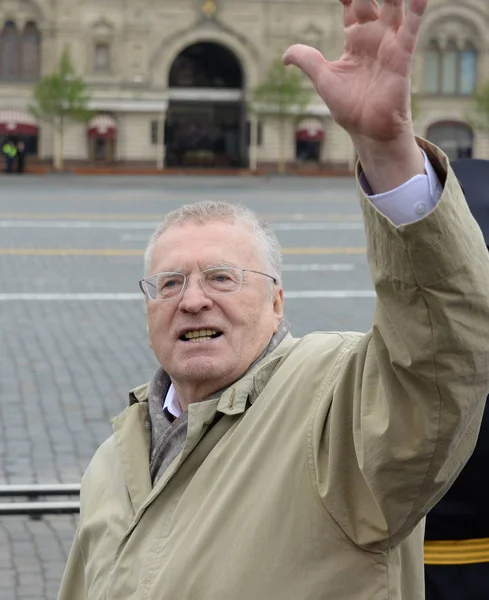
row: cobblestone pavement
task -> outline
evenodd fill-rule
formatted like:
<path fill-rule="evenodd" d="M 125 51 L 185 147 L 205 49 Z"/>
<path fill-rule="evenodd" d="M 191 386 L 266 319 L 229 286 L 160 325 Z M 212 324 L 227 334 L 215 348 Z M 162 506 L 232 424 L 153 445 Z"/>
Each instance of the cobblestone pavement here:
<path fill-rule="evenodd" d="M 364 253 L 365 242 L 354 182 L 348 179 L 168 178 L 81 177 L 1 177 L 0 220 L 0 484 L 77 482 L 96 448 L 111 432 L 109 420 L 127 405 L 127 390 L 150 378 L 156 364 L 147 343 L 143 305 L 136 283 L 142 274 L 142 251 L 151 232 L 163 214 L 182 203 L 207 198 L 244 202 L 270 221 L 284 247 L 286 315 L 296 336 L 312 330 L 366 330 L 370 325 L 373 308 L 372 289 Z M 0 516 L 0 600 L 54 600 L 76 524 L 75 516 L 51 516 L 38 519 Z"/>

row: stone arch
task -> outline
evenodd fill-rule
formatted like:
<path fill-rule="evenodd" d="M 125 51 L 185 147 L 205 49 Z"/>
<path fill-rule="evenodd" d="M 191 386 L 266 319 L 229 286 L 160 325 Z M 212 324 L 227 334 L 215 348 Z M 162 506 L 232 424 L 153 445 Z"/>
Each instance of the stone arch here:
<path fill-rule="evenodd" d="M 212 42 L 199 42 L 186 47 L 175 59 L 169 73 L 168 87 L 173 88 L 193 87 L 242 89 L 244 85 L 243 69 L 239 60 L 233 52 L 223 45 Z"/>
<path fill-rule="evenodd" d="M 170 71 L 175 60 L 186 48 L 198 43 L 213 43 L 222 46 L 234 54 L 241 66 L 243 74 L 243 89 L 251 89 L 259 83 L 258 61 L 259 53 L 250 43 L 244 41 L 238 36 L 224 30 L 212 28 L 197 30 L 193 29 L 186 32 L 179 32 L 162 41 L 152 60 L 152 86 L 157 87 L 168 86 Z"/>
<path fill-rule="evenodd" d="M 476 35 L 471 35 L 471 40 L 479 50 L 489 45 L 489 35 L 485 27 L 485 16 L 478 10 L 473 7 L 448 5 L 450 6 L 441 6 L 427 14 L 424 18 L 419 37 L 419 47 L 421 48 L 427 45 L 432 38 L 436 35 L 437 30 L 443 30 L 445 23 L 449 28 L 452 23 L 457 26 L 459 31 L 462 24 L 466 30 L 470 30 Z"/>
<path fill-rule="evenodd" d="M 10 20 L 15 22 L 19 30 L 23 30 L 25 26 L 28 22 L 35 22 L 39 28 L 44 25 L 45 21 L 46 9 L 41 1 L 31 0 L 27 0 L 22 5 L 20 9 L 17 2 L 10 2 L 8 1 L 0 3 L 0 25 Z"/>
<path fill-rule="evenodd" d="M 109 21 L 103 18 L 100 18 L 90 23 L 89 28 L 92 35 L 99 37 L 109 37 L 113 36 L 114 32 L 114 25 Z"/>

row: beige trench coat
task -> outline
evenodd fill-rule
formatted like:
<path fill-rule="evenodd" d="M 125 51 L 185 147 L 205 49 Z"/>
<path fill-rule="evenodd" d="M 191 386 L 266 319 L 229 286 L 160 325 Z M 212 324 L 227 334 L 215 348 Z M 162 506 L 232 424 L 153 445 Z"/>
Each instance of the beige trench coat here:
<path fill-rule="evenodd" d="M 469 211 L 445 156 L 423 143 L 445 187 L 439 206 L 421 221 L 396 228 L 362 196 L 371 271 L 378 296 L 373 330 L 369 334 L 317 333 L 298 339 L 286 338 L 279 347 L 219 398 L 190 405 L 188 437 L 184 449 L 152 490 L 150 478 L 147 385 L 134 390 L 131 405 L 113 421 L 113 436 L 98 449 L 83 478 L 80 522 L 61 588 L 59 600 L 419 600 L 423 598 L 423 517 L 446 490 L 471 454 L 477 435 L 489 378 L 489 257 L 482 236 Z M 216 425 L 208 429 L 217 410 L 223 415 Z"/>

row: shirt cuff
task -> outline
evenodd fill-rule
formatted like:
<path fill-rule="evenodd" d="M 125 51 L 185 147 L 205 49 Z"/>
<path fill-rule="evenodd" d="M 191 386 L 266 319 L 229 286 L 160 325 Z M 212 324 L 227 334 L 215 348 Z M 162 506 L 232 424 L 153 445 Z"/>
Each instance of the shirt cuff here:
<path fill-rule="evenodd" d="M 425 174 L 418 174 L 394 190 L 374 195 L 364 174 L 360 174 L 360 184 L 375 208 L 397 226 L 408 224 L 416 221 L 424 217 L 434 209 L 440 199 L 443 188 L 425 152 L 421 149 L 424 156 Z"/>

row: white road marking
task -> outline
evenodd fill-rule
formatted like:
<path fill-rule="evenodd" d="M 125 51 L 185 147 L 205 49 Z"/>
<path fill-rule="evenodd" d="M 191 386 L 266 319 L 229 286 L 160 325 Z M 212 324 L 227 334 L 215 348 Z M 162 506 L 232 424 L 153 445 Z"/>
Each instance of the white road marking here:
<path fill-rule="evenodd" d="M 128 230 L 154 230 L 159 222 L 155 221 L 136 221 L 132 222 L 128 221 L 52 221 L 23 220 L 2 220 L 0 223 L 0 228 L 28 228 L 51 229 L 105 229 Z"/>
<path fill-rule="evenodd" d="M 140 301 L 144 299 L 142 293 L 0 293 L 0 301 L 109 301 Z M 373 290 L 304 290 L 285 292 L 285 298 L 290 299 L 337 299 L 360 298 L 375 298 L 376 294 Z"/>

